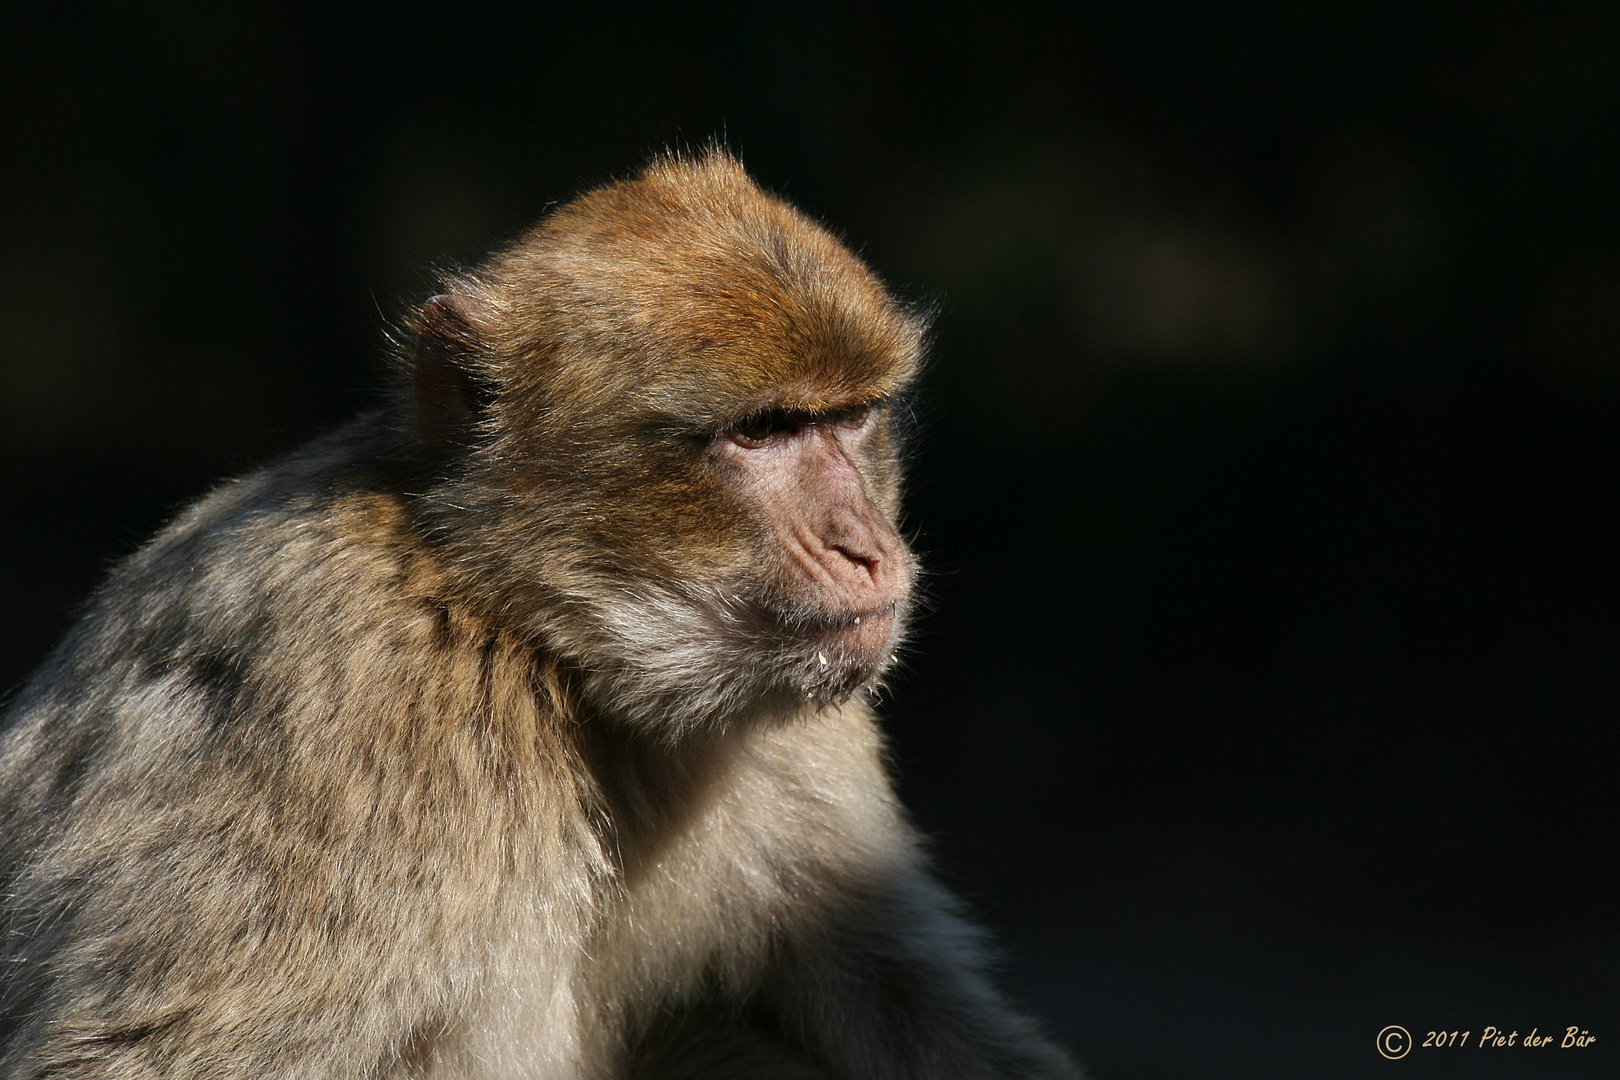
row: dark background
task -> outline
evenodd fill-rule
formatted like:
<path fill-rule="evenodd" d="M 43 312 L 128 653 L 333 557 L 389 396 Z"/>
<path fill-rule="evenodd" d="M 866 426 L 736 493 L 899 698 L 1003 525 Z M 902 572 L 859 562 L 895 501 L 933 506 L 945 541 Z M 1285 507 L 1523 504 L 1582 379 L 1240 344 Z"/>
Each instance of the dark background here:
<path fill-rule="evenodd" d="M 1614 720 L 1620 700 L 1620 585 L 1611 507 L 1620 477 L 1620 8 L 1613 4 L 1259 3 L 980 10 L 692 4 L 660 14 L 468 3 L 330 7 L 165 2 L 8 8 L 0 55 L 0 685 L 12 689 L 58 637 L 103 569 L 218 477 L 247 470 L 363 405 L 386 376 L 383 327 L 431 292 L 431 267 L 474 258 L 580 188 L 632 169 L 650 148 L 723 135 L 763 181 L 843 231 L 902 294 L 941 305 L 910 523 L 931 568 L 934 603 L 888 706 L 902 786 L 949 879 L 1006 944 L 1006 982 L 1101 1077 L 1615 1076 L 1620 1069 Z M 1398 1063 L 1377 1056 L 1374 1035 L 1394 1022 L 1412 1030 L 1590 1030 L 1588 1050 L 1417 1050 Z"/>

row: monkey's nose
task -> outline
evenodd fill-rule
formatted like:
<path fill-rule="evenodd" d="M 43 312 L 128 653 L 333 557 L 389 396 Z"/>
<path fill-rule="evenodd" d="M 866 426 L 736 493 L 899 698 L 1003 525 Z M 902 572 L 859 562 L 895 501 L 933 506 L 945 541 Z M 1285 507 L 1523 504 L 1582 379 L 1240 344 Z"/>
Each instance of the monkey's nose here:
<path fill-rule="evenodd" d="M 864 570 L 875 583 L 878 578 L 880 560 L 878 556 L 864 553 L 846 546 L 834 545 L 833 550 L 842 555 L 851 563 Z"/>
<path fill-rule="evenodd" d="M 878 543 L 881 537 L 872 537 L 868 543 L 846 541 L 826 545 L 819 560 L 831 586 L 830 605 L 851 612 L 874 612 L 892 607 L 904 598 L 910 584 L 897 543 L 888 546 Z"/>

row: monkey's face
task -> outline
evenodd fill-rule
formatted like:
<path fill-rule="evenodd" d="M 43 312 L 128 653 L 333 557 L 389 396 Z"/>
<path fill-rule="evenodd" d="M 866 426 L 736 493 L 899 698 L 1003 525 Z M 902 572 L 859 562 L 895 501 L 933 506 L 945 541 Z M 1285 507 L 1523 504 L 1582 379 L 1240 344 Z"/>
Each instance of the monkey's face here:
<path fill-rule="evenodd" d="M 768 630 L 784 640 L 789 680 L 807 697 L 838 696 L 870 680 L 891 657 L 911 584 L 911 558 L 891 519 L 894 497 L 890 404 L 880 401 L 812 412 L 776 407 L 758 411 L 726 427 L 714 441 L 712 455 L 743 516 L 752 521 L 759 613 L 774 624 Z"/>
<path fill-rule="evenodd" d="M 464 279 L 423 313 L 416 364 L 419 401 L 429 429 L 449 427 L 461 469 L 440 492 L 443 528 L 456 539 L 456 560 L 502 610 L 523 617 L 548 646 L 576 662 L 596 700 L 669 734 L 762 711 L 791 712 L 809 702 L 834 702 L 875 680 L 894 656 L 914 570 L 896 526 L 899 480 L 893 409 L 918 372 L 922 328 L 858 259 L 821 228 L 753 185 L 735 162 L 723 157 L 666 166 L 563 206 L 512 249 Z"/>
<path fill-rule="evenodd" d="M 811 398 L 776 385 L 742 395 L 730 381 L 729 401 L 698 408 L 684 391 L 685 416 L 668 412 L 669 395 L 656 385 L 643 394 L 627 386 L 616 410 L 562 419 L 556 409 L 498 456 L 506 509 L 535 525 L 525 569 L 512 568 L 508 580 L 534 583 L 535 597 L 515 605 L 540 617 L 548 641 L 589 668 L 601 695 L 670 733 L 763 711 L 786 716 L 808 703 L 835 703 L 875 681 L 892 661 L 903 632 L 914 571 L 912 557 L 895 526 L 900 493 L 893 386 L 853 382 Z M 691 361 L 712 376 L 723 361 L 709 355 Z"/>

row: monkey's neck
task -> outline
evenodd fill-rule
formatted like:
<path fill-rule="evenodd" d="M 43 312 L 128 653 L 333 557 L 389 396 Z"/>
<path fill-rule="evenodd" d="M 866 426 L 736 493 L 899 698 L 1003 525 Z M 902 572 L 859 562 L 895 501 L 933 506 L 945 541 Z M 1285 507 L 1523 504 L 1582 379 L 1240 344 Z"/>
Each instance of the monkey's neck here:
<path fill-rule="evenodd" d="M 601 842 L 627 876 L 705 812 L 748 756 L 751 743 L 768 729 L 790 721 L 781 709 L 760 701 L 757 714 L 741 713 L 671 738 L 661 736 L 633 718 L 616 716 L 597 707 L 587 689 L 587 674 L 538 643 L 532 646 L 529 685 L 564 752 L 577 763 L 578 797 Z M 482 623 L 486 634 L 498 634 L 495 621 L 469 614 L 469 625 Z M 796 702 L 786 707 L 796 717 Z"/>
<path fill-rule="evenodd" d="M 607 850 L 620 852 L 627 862 L 634 861 L 633 853 L 655 850 L 664 838 L 681 831 L 708 802 L 708 793 L 721 784 L 745 752 L 746 734 L 736 729 L 692 734 L 673 744 L 649 738 L 625 724 L 618 724 L 604 718 L 586 716 L 575 728 L 577 753 L 596 785 L 603 827 L 609 831 Z"/>

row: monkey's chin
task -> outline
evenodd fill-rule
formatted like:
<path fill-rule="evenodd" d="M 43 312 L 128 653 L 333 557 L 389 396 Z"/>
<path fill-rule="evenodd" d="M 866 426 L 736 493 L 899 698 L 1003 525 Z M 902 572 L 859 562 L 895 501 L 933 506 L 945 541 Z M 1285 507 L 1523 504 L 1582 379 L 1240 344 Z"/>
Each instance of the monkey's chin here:
<path fill-rule="evenodd" d="M 899 619 L 893 606 L 844 617 L 833 621 L 807 642 L 809 652 L 805 659 L 801 693 L 813 700 L 840 700 L 876 679 L 893 656 L 897 643 Z"/>
<path fill-rule="evenodd" d="M 897 620 L 893 606 L 851 617 L 832 633 L 836 650 L 852 667 L 864 669 L 873 674 L 890 659 L 894 651 Z"/>

